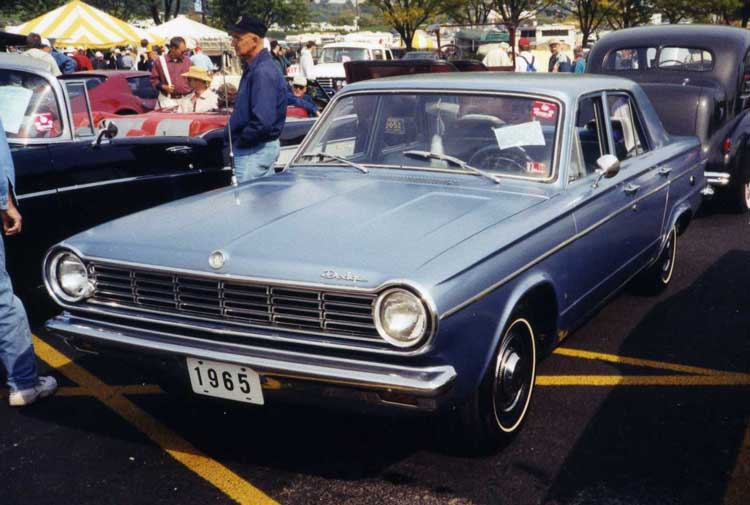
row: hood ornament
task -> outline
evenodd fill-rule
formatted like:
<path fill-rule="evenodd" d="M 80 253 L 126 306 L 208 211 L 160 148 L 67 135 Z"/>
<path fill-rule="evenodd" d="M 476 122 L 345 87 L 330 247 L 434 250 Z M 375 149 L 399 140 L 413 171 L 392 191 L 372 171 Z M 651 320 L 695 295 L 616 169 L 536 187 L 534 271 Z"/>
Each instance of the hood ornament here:
<path fill-rule="evenodd" d="M 337 280 L 351 282 L 355 283 L 360 282 L 367 282 L 367 280 L 351 272 L 347 272 L 343 274 L 331 269 L 327 269 L 322 272 L 321 275 L 322 278 L 328 280 Z"/>
<path fill-rule="evenodd" d="M 217 270 L 222 268 L 225 264 L 227 260 L 227 257 L 224 252 L 220 250 L 217 250 L 212 252 L 209 256 L 208 260 L 209 264 L 212 268 Z"/>

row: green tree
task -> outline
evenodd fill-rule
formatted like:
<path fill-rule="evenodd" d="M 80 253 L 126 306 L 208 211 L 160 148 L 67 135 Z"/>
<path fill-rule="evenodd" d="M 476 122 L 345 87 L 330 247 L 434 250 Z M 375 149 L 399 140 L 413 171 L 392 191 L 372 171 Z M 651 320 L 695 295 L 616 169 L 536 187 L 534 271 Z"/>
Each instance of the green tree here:
<path fill-rule="evenodd" d="M 280 26 L 303 25 L 309 20 L 310 10 L 306 0 L 211 0 L 210 11 L 216 25 L 223 26 L 232 24 L 242 15 L 251 15 L 261 19 L 268 27 L 277 22 Z"/>
<path fill-rule="evenodd" d="M 66 0 L 37 0 L 33 1 L 23 0 L 0 0 L 0 17 L 6 24 L 19 24 L 28 21 L 46 13 L 66 3 Z"/>
<path fill-rule="evenodd" d="M 450 16 L 458 23 L 465 23 L 471 25 L 477 25 L 487 23 L 488 18 L 493 6 L 493 0 L 456 0 L 454 6 L 449 9 Z"/>
<path fill-rule="evenodd" d="M 553 4 L 553 0 L 493 0 L 493 8 L 502 18 L 510 33 L 510 39 L 514 46 L 516 38 L 515 34 L 518 27 L 523 23 L 532 19 L 537 13 Z"/>
<path fill-rule="evenodd" d="M 396 30 L 400 35 L 408 51 L 412 48 L 412 40 L 416 30 L 428 20 L 433 18 L 451 7 L 451 4 L 445 0 L 370 0 L 370 4 L 380 9 L 386 22 Z"/>
<path fill-rule="evenodd" d="M 558 5 L 561 9 L 573 15 L 577 20 L 582 36 L 582 43 L 583 47 L 588 47 L 590 35 L 598 30 L 605 22 L 609 13 L 606 0 L 566 0 L 558 2 Z"/>
<path fill-rule="evenodd" d="M 608 0 L 608 12 L 607 19 L 610 25 L 615 29 L 622 29 L 647 24 L 650 20 L 653 10 L 652 5 L 646 0 Z"/>

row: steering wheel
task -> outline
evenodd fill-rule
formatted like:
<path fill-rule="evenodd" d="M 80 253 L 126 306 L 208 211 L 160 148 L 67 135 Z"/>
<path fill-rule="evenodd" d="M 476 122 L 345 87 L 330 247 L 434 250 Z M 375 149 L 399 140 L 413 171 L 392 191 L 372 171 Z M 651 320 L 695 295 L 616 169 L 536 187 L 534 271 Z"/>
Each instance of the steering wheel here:
<path fill-rule="evenodd" d="M 659 66 L 661 66 L 665 64 L 672 64 L 672 63 L 680 65 L 684 65 L 687 63 L 682 61 L 674 59 L 667 59 L 669 60 L 665 60 L 659 61 Z"/>
<path fill-rule="evenodd" d="M 496 146 L 491 145 L 482 148 L 472 155 L 467 162 L 470 165 L 481 169 L 490 170 L 507 170 L 509 164 L 519 172 L 527 172 L 527 162 L 534 162 L 523 147 L 516 146 L 505 149 L 501 149 Z"/>

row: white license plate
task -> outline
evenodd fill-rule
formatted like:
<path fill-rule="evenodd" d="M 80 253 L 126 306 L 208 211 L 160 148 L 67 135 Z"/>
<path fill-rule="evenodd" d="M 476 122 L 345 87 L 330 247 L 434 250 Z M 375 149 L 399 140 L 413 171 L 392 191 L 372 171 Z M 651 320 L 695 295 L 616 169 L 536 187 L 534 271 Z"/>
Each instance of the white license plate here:
<path fill-rule="evenodd" d="M 251 369 L 245 366 L 198 359 L 187 357 L 187 365 L 192 388 L 195 393 L 232 400 L 262 405 L 264 402 L 259 375 Z"/>

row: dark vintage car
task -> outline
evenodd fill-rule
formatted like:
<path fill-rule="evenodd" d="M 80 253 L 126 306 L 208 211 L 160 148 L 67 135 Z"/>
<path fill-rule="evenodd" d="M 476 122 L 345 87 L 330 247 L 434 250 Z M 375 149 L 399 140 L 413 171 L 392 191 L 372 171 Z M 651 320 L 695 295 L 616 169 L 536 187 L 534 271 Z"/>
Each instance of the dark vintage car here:
<path fill-rule="evenodd" d="M 156 103 L 158 92 L 151 86 L 149 73 L 138 71 L 83 71 L 59 76 L 60 79 L 81 80 L 85 82 L 92 111 L 112 113 L 120 115 L 137 114 L 154 110 Z"/>
<path fill-rule="evenodd" d="M 671 25 L 633 28 L 610 33 L 601 38 L 590 52 L 586 71 L 590 73 L 614 75 L 631 79 L 639 83 L 651 100 L 668 132 L 673 135 L 695 135 L 700 138 L 708 157 L 706 173 L 709 184 L 716 188 L 729 207 L 740 212 L 747 212 L 750 207 L 750 58 L 750 34 L 748 30 L 722 26 Z"/>
<path fill-rule="evenodd" d="M 635 278 L 646 290 L 663 290 L 673 277 L 678 237 L 696 211 L 705 183 L 700 143 L 697 138 L 669 136 L 639 85 L 625 79 L 589 76 L 502 75 L 485 73 L 421 75 L 365 81 L 349 85 L 336 95 L 282 174 L 188 198 L 116 220 L 63 241 L 49 251 L 44 268 L 48 291 L 65 312 L 47 323 L 48 330 L 80 349 L 98 352 L 125 351 L 129 362 L 152 359 L 152 364 L 172 371 L 197 394 L 269 406 L 284 401 L 342 404 L 398 412 L 458 412 L 469 445 L 486 450 L 520 430 L 534 389 L 537 362 L 621 287 Z"/>

